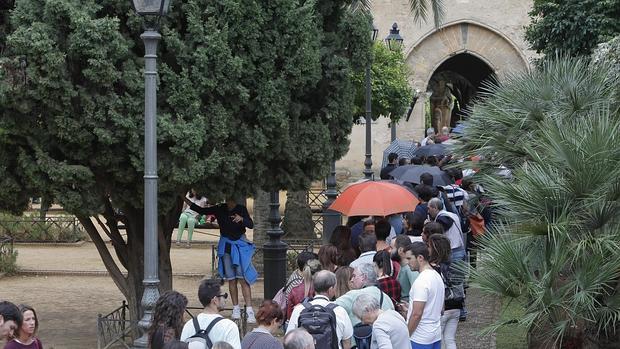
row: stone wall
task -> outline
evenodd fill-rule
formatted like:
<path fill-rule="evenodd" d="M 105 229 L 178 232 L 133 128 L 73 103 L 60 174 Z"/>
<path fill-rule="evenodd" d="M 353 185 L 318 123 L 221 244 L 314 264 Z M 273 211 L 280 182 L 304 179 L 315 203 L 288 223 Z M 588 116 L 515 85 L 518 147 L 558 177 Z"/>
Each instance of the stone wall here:
<path fill-rule="evenodd" d="M 528 70 L 530 60 L 535 57 L 535 53 L 529 49 L 524 39 L 524 28 L 529 22 L 528 13 L 532 5 L 532 0 L 446 0 L 446 17 L 440 31 L 434 28 L 432 22 L 420 25 L 415 23 L 409 11 L 409 4 L 407 0 L 372 0 L 372 7 L 375 25 L 379 30 L 378 40 L 385 38 L 394 22 L 398 23 L 401 35 L 404 39 L 404 47 L 407 63 L 411 70 L 410 82 L 414 88 L 424 92 L 432 74 L 439 65 L 452 56 L 461 53 L 469 53 L 482 60 L 493 69 L 500 81 L 509 73 Z M 354 125 L 350 138 L 351 142 L 349 152 L 337 164 L 337 172 L 350 174 L 352 178 L 361 178 L 365 151 L 364 125 Z M 401 121 L 397 126 L 397 138 L 420 140 L 423 134 L 424 124 L 424 107 L 425 97 L 423 92 L 412 114 L 409 122 Z M 373 167 L 377 177 L 382 161 L 382 153 L 390 141 L 390 131 L 387 120 L 382 118 L 373 123 L 372 136 L 372 153 Z"/>

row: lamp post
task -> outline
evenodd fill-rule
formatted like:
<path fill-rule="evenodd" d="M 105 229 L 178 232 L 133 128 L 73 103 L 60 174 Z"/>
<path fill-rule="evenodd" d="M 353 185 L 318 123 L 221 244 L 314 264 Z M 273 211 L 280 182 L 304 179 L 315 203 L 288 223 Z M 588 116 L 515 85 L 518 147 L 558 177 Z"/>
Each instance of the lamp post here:
<path fill-rule="evenodd" d="M 336 189 L 335 166 L 335 161 L 332 161 L 330 168 L 330 172 L 326 180 L 326 189 L 325 193 L 327 198 L 322 207 L 323 211 L 322 215 L 323 217 L 323 225 L 322 240 L 324 244 L 329 243 L 333 232 L 336 227 L 341 224 L 341 216 L 338 212 L 328 209 L 338 196 L 338 193 Z"/>
<path fill-rule="evenodd" d="M 287 246 L 281 239 L 284 233 L 280 226 L 281 218 L 279 211 L 279 191 L 272 191 L 270 194 L 270 211 L 268 220 L 270 223 L 270 227 L 267 232 L 269 239 L 263 246 L 263 261 L 265 273 L 264 278 L 264 299 L 273 299 L 279 289 L 285 285 L 286 279 L 286 266 L 287 258 L 286 254 Z"/>
<path fill-rule="evenodd" d="M 157 108 L 156 89 L 157 69 L 156 65 L 157 53 L 157 46 L 161 36 L 157 31 L 160 18 L 168 13 L 170 0 L 132 0 L 132 4 L 137 14 L 145 17 L 145 30 L 141 36 L 145 46 L 145 68 L 144 72 L 145 80 L 145 106 L 144 187 L 144 276 L 143 283 L 144 287 L 141 305 L 144 314 L 138 324 L 143 334 L 133 342 L 133 348 L 147 348 L 148 344 L 147 330 L 151 324 L 155 303 L 159 297 L 157 215 L 158 211 L 157 204 L 157 125 L 156 114 Z"/>
<path fill-rule="evenodd" d="M 386 42 L 390 51 L 399 51 L 402 47 L 404 39 L 399 35 L 399 29 L 397 23 L 394 23 L 391 30 L 389 35 L 385 38 L 385 42 Z M 394 141 L 396 138 L 396 123 L 393 121 L 390 122 L 391 134 L 391 141 Z"/>
<path fill-rule="evenodd" d="M 372 180 L 373 176 L 372 164 L 371 141 L 371 125 L 372 121 L 371 102 L 371 69 L 372 59 L 369 59 L 366 68 L 366 74 L 365 78 L 366 90 L 365 98 L 366 106 L 365 118 L 366 134 L 366 138 L 365 151 L 366 151 L 364 164 L 365 168 L 363 172 L 366 179 Z M 374 42 L 378 34 L 378 29 L 372 24 L 371 39 L 374 46 Z"/>

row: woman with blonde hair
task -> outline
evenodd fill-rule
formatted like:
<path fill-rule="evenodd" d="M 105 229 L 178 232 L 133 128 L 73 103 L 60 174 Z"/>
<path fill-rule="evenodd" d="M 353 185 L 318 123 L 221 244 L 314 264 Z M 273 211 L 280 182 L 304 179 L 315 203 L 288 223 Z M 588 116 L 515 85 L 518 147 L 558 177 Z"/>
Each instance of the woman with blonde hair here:
<path fill-rule="evenodd" d="M 315 295 L 313 287 L 313 277 L 315 273 L 321 270 L 321 264 L 317 259 L 312 259 L 307 262 L 302 273 L 304 280 L 301 284 L 292 289 L 287 299 L 287 319 L 289 319 L 292 313 L 293 309 L 296 305 L 301 303 L 305 298 L 311 298 Z"/>
<path fill-rule="evenodd" d="M 336 284 L 336 298 L 337 298 L 351 290 L 350 283 L 352 276 L 353 272 L 353 268 L 346 266 L 341 266 L 335 271 L 337 281 Z"/>

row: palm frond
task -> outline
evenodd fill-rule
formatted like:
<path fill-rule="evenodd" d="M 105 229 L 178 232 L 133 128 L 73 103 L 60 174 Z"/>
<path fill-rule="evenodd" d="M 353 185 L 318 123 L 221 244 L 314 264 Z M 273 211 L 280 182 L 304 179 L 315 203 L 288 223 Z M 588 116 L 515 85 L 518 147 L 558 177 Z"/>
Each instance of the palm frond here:
<path fill-rule="evenodd" d="M 413 14 L 415 23 L 425 22 L 429 19 L 430 12 L 432 12 L 434 25 L 437 28 L 439 28 L 442 22 L 445 17 L 445 7 L 444 0 L 409 0 L 411 14 Z"/>

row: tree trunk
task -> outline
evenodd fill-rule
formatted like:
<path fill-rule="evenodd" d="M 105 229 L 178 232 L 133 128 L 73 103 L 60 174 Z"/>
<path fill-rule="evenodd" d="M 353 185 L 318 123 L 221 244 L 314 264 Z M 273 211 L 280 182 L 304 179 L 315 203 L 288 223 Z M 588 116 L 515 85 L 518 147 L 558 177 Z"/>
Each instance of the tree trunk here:
<path fill-rule="evenodd" d="M 312 211 L 307 201 L 307 191 L 287 191 L 287 199 L 282 227 L 285 233 L 285 237 L 288 239 L 316 239 L 317 237 L 314 231 L 314 225 L 312 219 Z"/>
<path fill-rule="evenodd" d="M 104 214 L 105 222 L 101 220 L 99 216 L 76 216 L 95 245 L 109 274 L 127 301 L 131 321 L 137 321 L 142 317 L 141 301 L 144 288 L 143 284 L 144 270 L 144 215 L 143 210 L 124 208 L 122 213 L 116 213 L 109 200 L 105 199 L 106 204 Z M 159 257 L 159 268 L 160 292 L 172 289 L 172 269 L 170 257 L 170 246 L 171 236 L 182 205 L 180 200 L 165 216 L 159 216 L 158 229 Z M 106 243 L 97 228 L 103 231 L 109 239 L 119 261 L 120 265 L 115 262 Z M 126 232 L 126 240 L 120 233 L 118 222 L 123 222 Z M 97 222 L 97 227 L 93 221 Z"/>

